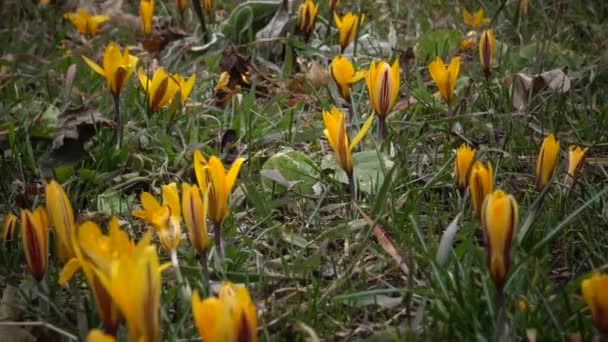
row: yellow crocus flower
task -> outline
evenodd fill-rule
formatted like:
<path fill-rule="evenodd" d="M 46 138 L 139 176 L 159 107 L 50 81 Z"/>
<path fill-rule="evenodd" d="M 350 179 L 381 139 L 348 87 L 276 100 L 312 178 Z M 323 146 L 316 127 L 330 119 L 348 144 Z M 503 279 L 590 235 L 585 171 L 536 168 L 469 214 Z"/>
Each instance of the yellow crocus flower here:
<path fill-rule="evenodd" d="M 139 243 L 132 253 L 124 255 L 112 260 L 109 275 L 95 269 L 95 273 L 101 284 L 110 295 L 119 308 L 122 315 L 126 321 L 131 341 L 157 341 L 160 336 L 160 311 L 161 279 L 160 274 L 162 269 L 154 246 L 148 245 L 140 246 Z"/>
<path fill-rule="evenodd" d="M 457 186 L 461 193 L 464 192 L 468 185 L 469 175 L 469 171 L 474 160 L 475 150 L 464 144 L 462 144 L 457 150 L 455 159 L 454 174 L 457 182 Z"/>
<path fill-rule="evenodd" d="M 86 342 L 115 342 L 116 340 L 114 336 L 106 334 L 102 331 L 98 329 L 94 329 L 88 332 L 90 333 L 87 336 Z"/>
<path fill-rule="evenodd" d="M 463 52 L 469 50 L 477 41 L 477 32 L 473 31 L 469 31 L 464 38 L 460 41 L 459 46 L 459 51 Z"/>
<path fill-rule="evenodd" d="M 163 247 L 168 251 L 175 250 L 179 244 L 181 235 L 181 210 L 179 197 L 176 183 L 171 183 L 162 187 L 163 206 L 156 200 L 153 195 L 148 192 L 142 192 L 140 198 L 144 210 L 136 210 L 132 211 L 132 215 L 142 219 L 149 223 L 155 230 Z"/>
<path fill-rule="evenodd" d="M 68 19 L 80 33 L 84 35 L 88 33 L 94 36 L 98 33 L 100 24 L 110 19 L 110 17 L 106 15 L 91 15 L 84 9 L 78 8 L 76 12 L 69 12 L 64 14 L 64 18 Z"/>
<path fill-rule="evenodd" d="M 154 2 L 155 0 L 140 0 L 140 16 L 142 29 L 145 35 L 149 35 L 152 33 L 153 29 Z"/>
<path fill-rule="evenodd" d="M 305 2 L 300 5 L 298 11 L 298 29 L 304 36 L 307 42 L 314 28 L 318 12 L 318 5 L 312 0 L 305 0 Z"/>
<path fill-rule="evenodd" d="M 28 267 L 33 277 L 39 282 L 44 278 L 48 263 L 48 223 L 46 213 L 44 207 L 38 207 L 35 211 L 25 210 L 21 210 L 21 232 L 22 242 Z"/>
<path fill-rule="evenodd" d="M 138 70 L 138 76 L 141 86 L 148 95 L 148 110 L 153 113 L 157 111 L 161 108 L 171 103 L 174 97 L 179 90 L 179 84 L 174 80 L 172 76 L 165 72 L 163 67 L 156 68 L 150 80 L 141 67 Z"/>
<path fill-rule="evenodd" d="M 511 247 L 513 238 L 519 219 L 517 202 L 511 195 L 507 195 L 503 190 L 495 190 L 485 198 L 483 205 L 481 219 L 485 237 L 487 253 L 487 260 L 488 268 L 497 288 L 501 291 L 511 264 Z"/>
<path fill-rule="evenodd" d="M 367 86 L 371 104 L 376 114 L 381 118 L 385 118 L 395 105 L 399 93 L 400 81 L 400 71 L 398 58 L 396 59 L 391 67 L 387 62 L 383 61 L 378 62 L 372 61 L 366 79 Z"/>
<path fill-rule="evenodd" d="M 217 341 L 230 342 L 253 342 L 257 341 L 257 315 L 255 306 L 250 297 L 248 290 L 244 287 L 240 287 L 228 282 L 223 284 L 219 291 L 218 297 L 210 297 L 202 300 L 196 291 L 192 294 L 192 309 L 194 321 L 203 340 L 213 342 Z"/>
<path fill-rule="evenodd" d="M 357 35 L 359 26 L 358 25 L 362 26 L 365 20 L 365 15 L 361 13 L 361 17 L 351 12 L 346 13 L 341 19 L 335 11 L 334 13 L 334 20 L 339 32 L 339 44 L 341 48 L 342 52 L 353 42 Z"/>
<path fill-rule="evenodd" d="M 13 240 L 17 225 L 17 216 L 11 213 L 8 213 L 5 218 L 3 226 L 2 237 L 2 241 L 6 242 L 7 241 L 11 241 Z"/>
<path fill-rule="evenodd" d="M 338 160 L 339 164 L 349 177 L 352 177 L 354 167 L 352 157 L 352 149 L 362 140 L 372 124 L 374 116 L 370 115 L 361 129 L 350 143 L 348 137 L 346 129 L 346 117 L 344 113 L 334 106 L 331 110 L 331 112 L 323 111 L 323 117 L 325 128 L 323 133 L 327 137 L 328 141 L 335 153 Z"/>
<path fill-rule="evenodd" d="M 583 296 L 585 301 L 591 310 L 593 320 L 596 328 L 600 334 L 608 334 L 608 275 L 604 274 L 595 273 L 590 278 L 583 280 L 581 287 Z"/>
<path fill-rule="evenodd" d="M 491 29 L 483 31 L 481 35 L 479 46 L 479 54 L 480 62 L 485 73 L 488 76 L 491 72 L 491 68 L 494 50 L 495 40 L 493 32 Z"/>
<path fill-rule="evenodd" d="M 76 257 L 70 260 L 64 267 L 59 276 L 59 283 L 63 285 L 69 281 L 78 269 L 82 270 L 93 295 L 99 316 L 104 326 L 104 330 L 112 335 L 116 334 L 121 318 L 117 304 L 113 301 L 110 295 L 102 285 L 98 276 L 95 272 L 100 272 L 109 277 L 111 273 L 111 264 L 114 259 L 132 253 L 135 249 L 135 245 L 126 232 L 120 229 L 117 218 L 113 217 L 110 222 L 107 236 L 103 234 L 95 222 L 88 221 L 79 226 L 77 240 L 75 246 Z M 139 243 L 140 247 L 150 244 L 150 234 L 146 234 Z"/>
<path fill-rule="evenodd" d="M 188 4 L 188 0 L 177 0 L 177 6 L 179 11 L 183 14 L 183 13 L 186 9 Z"/>
<path fill-rule="evenodd" d="M 443 99 L 448 103 L 453 99 L 456 81 L 458 77 L 461 61 L 460 57 L 455 57 L 451 59 L 449 66 L 445 64 L 441 57 L 437 56 L 435 60 L 429 64 L 429 71 Z"/>
<path fill-rule="evenodd" d="M 46 211 L 48 215 L 50 226 L 53 230 L 59 259 L 62 264 L 66 263 L 75 256 L 73 242 L 76 235 L 76 229 L 73 209 L 70 201 L 62 186 L 57 182 L 53 180 L 45 185 L 45 191 Z"/>
<path fill-rule="evenodd" d="M 479 160 L 473 164 L 469 173 L 469 188 L 471 199 L 475 212 L 479 215 L 481 214 L 482 205 L 486 196 L 492 192 L 494 184 L 492 164 L 489 161 L 485 167 Z"/>
<path fill-rule="evenodd" d="M 361 71 L 356 71 L 349 59 L 340 54 L 339 53 L 332 61 L 329 67 L 329 73 L 338 86 L 341 95 L 343 99 L 350 103 L 351 99 L 351 88 L 352 84 L 360 80 L 364 77 L 365 73 Z"/>
<path fill-rule="evenodd" d="M 489 24 L 490 23 L 490 19 L 485 17 L 484 9 L 480 8 L 473 14 L 467 10 L 463 8 L 463 20 L 466 26 L 473 27 L 473 28 Z"/>
<path fill-rule="evenodd" d="M 233 163 L 228 173 L 226 173 L 223 163 L 217 156 L 211 156 L 207 161 L 200 151 L 194 151 L 194 168 L 198 184 L 202 192 L 209 190 L 209 215 L 211 220 L 216 224 L 221 224 L 228 214 L 228 200 L 230 193 L 238 175 L 240 169 L 245 159 L 240 157 Z"/>
<path fill-rule="evenodd" d="M 213 1 L 211 0 L 202 0 L 203 4 L 203 8 L 207 15 L 212 15 L 213 11 Z"/>
<path fill-rule="evenodd" d="M 182 103 L 184 103 L 188 98 L 194 86 L 195 81 L 196 79 L 196 75 L 194 74 L 190 76 L 187 80 L 182 76 L 178 74 L 174 74 L 173 77 L 176 82 L 179 86 L 180 98 Z"/>
<path fill-rule="evenodd" d="M 184 221 L 188 230 L 188 236 L 191 243 L 198 253 L 205 253 L 209 247 L 209 242 L 207 226 L 208 197 L 206 193 L 201 196 L 201 192 L 197 186 L 184 183 L 182 185 L 182 204 Z"/>
<path fill-rule="evenodd" d="M 559 149 L 560 145 L 558 140 L 555 137 L 551 132 L 543 141 L 538 156 L 536 166 L 536 184 L 538 188 L 542 190 L 550 180 L 554 172 L 559 154 Z"/>
<path fill-rule="evenodd" d="M 568 152 L 568 165 L 567 174 L 572 178 L 577 178 L 582 169 L 584 162 L 586 153 L 588 150 L 588 148 L 584 148 L 574 145 L 570 145 Z"/>
<path fill-rule="evenodd" d="M 124 51 L 121 55 L 120 47 L 114 42 L 110 42 L 106 47 L 103 59 L 103 68 L 85 56 L 82 57 L 88 65 L 96 72 L 101 75 L 106 79 L 108 86 L 114 96 L 118 96 L 120 93 L 124 84 L 133 72 L 138 61 L 137 57 L 130 55 L 127 47 L 125 47 Z"/>

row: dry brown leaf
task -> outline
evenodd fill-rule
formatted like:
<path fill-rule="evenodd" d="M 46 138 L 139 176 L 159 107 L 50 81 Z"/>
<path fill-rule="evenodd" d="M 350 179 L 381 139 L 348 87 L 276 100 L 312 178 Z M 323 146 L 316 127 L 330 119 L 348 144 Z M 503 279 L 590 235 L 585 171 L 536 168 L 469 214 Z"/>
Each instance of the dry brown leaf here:
<path fill-rule="evenodd" d="M 374 224 L 374 220 L 373 220 L 362 211 L 361 208 L 355 205 L 358 210 L 368 225 L 373 225 L 373 233 L 376 237 L 380 245 L 393 259 L 398 265 L 405 275 L 409 275 L 409 270 L 394 241 L 386 231 L 378 224 Z"/>
<path fill-rule="evenodd" d="M 289 11 L 288 0 L 284 0 L 277 12 L 268 25 L 261 30 L 256 35 L 256 43 L 258 52 L 266 59 L 273 61 L 279 60 L 283 56 L 284 45 L 277 40 L 284 36 L 290 20 Z"/>
<path fill-rule="evenodd" d="M 513 105 L 515 109 L 520 111 L 525 109 L 528 105 L 529 100 L 542 90 L 547 88 L 558 93 L 565 93 L 569 91 L 571 87 L 571 82 L 566 73 L 568 70 L 554 69 L 532 76 L 522 73 L 516 74 L 513 86 Z"/>

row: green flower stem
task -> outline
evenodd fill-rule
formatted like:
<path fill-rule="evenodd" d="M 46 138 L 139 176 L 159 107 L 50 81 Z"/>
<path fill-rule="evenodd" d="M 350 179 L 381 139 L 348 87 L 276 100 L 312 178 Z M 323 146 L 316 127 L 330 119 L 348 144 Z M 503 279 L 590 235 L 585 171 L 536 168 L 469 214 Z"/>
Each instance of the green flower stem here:
<path fill-rule="evenodd" d="M 81 290 L 77 282 L 77 277 L 73 277 L 69 283 L 69 286 L 73 296 L 76 303 L 76 314 L 78 331 L 81 342 L 85 340 L 88 333 L 88 326 L 87 322 L 86 317 L 82 308 L 83 306 L 82 298 L 81 294 Z"/>

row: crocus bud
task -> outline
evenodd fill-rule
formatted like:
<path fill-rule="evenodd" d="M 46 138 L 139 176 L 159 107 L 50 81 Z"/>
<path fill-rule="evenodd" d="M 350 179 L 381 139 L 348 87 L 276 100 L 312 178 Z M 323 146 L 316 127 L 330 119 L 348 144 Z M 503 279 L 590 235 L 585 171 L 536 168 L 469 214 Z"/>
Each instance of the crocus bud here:
<path fill-rule="evenodd" d="M 392 66 L 385 61 L 381 61 L 378 63 L 372 60 L 366 80 L 370 100 L 372 107 L 377 115 L 382 118 L 386 117 L 395 105 L 399 93 L 400 79 L 399 61 L 396 59 Z"/>
<path fill-rule="evenodd" d="M 489 29 L 482 32 L 479 44 L 479 56 L 482 67 L 486 76 L 490 75 L 491 71 L 491 67 L 494 50 L 495 41 L 493 31 Z"/>
<path fill-rule="evenodd" d="M 183 14 L 185 10 L 186 9 L 188 4 L 188 0 L 177 0 L 177 6 L 179 11 Z"/>
<path fill-rule="evenodd" d="M 551 132 L 543 141 L 541 146 L 536 165 L 536 184 L 539 189 L 542 190 L 550 180 L 554 172 L 556 166 L 559 153 L 559 142 Z"/>
<path fill-rule="evenodd" d="M 608 334 L 608 275 L 595 273 L 591 278 L 583 280 L 582 285 L 582 293 L 585 301 L 591 310 L 592 316 L 596 329 L 602 334 Z"/>
<path fill-rule="evenodd" d="M 497 289 L 501 290 L 510 267 L 511 259 L 511 247 L 513 238 L 518 222 L 518 206 L 515 199 L 501 190 L 497 190 L 486 196 L 484 201 L 481 216 L 481 220 L 484 231 L 487 253 L 487 265 Z"/>
<path fill-rule="evenodd" d="M 454 174 L 457 182 L 457 186 L 461 193 L 464 192 L 468 185 L 468 174 L 474 159 L 475 149 L 471 149 L 468 145 L 462 144 L 460 148 L 456 151 L 455 166 Z"/>
<path fill-rule="evenodd" d="M 206 14 L 210 16 L 213 12 L 213 1 L 211 0 L 203 0 L 203 8 Z"/>
<path fill-rule="evenodd" d="M 313 0 L 307 0 L 302 4 L 300 6 L 298 12 L 298 29 L 304 36 L 305 40 L 307 43 L 314 28 L 318 12 L 318 4 L 315 4 Z"/>
<path fill-rule="evenodd" d="M 33 212 L 26 210 L 21 210 L 21 234 L 23 246 L 29 270 L 34 278 L 39 282 L 43 279 L 48 263 L 48 224 L 46 212 L 43 207 L 39 207 Z"/>
<path fill-rule="evenodd" d="M 143 33 L 149 36 L 152 32 L 153 28 L 154 0 L 140 0 L 140 16 Z"/>
<path fill-rule="evenodd" d="M 205 253 L 209 247 L 210 242 L 209 242 L 207 226 L 207 213 L 208 207 L 207 198 L 207 194 L 203 194 L 202 200 L 200 189 L 195 185 L 190 185 L 186 183 L 182 183 L 182 208 L 184 221 L 188 230 L 188 237 L 193 247 L 200 253 Z"/>
<path fill-rule="evenodd" d="M 57 253 L 62 264 L 66 264 L 71 259 L 75 257 L 73 242 L 76 236 L 75 231 L 75 222 L 73 209 L 70 201 L 62 186 L 52 179 L 45 187 L 46 212 L 48 215 L 50 225 L 53 230 L 56 243 Z"/>
<path fill-rule="evenodd" d="M 492 166 L 489 161 L 486 168 L 479 160 L 472 165 L 469 175 L 469 186 L 471 201 L 475 211 L 479 216 L 481 213 L 481 208 L 485 197 L 493 191 L 493 171 Z"/>
<path fill-rule="evenodd" d="M 584 162 L 586 153 L 588 150 L 588 148 L 582 148 L 578 146 L 573 145 L 569 147 L 568 156 L 568 168 L 567 173 L 570 177 L 575 178 L 579 176 L 577 175 L 581 172 Z"/>
<path fill-rule="evenodd" d="M 361 13 L 361 17 L 351 12 L 346 13 L 341 19 L 336 12 L 334 12 L 334 20 L 339 32 L 339 44 L 341 48 L 342 52 L 354 41 L 356 37 L 358 32 L 358 28 L 362 25 L 365 19 L 365 15 Z"/>
<path fill-rule="evenodd" d="M 7 241 L 12 241 L 14 236 L 14 233 L 16 229 L 17 225 L 17 218 L 14 214 L 10 213 L 6 215 L 3 227 L 2 236 L 2 241 L 6 242 Z"/>
<path fill-rule="evenodd" d="M 340 4 L 340 0 L 328 0 L 329 3 L 330 13 L 335 13 L 338 8 Z"/>

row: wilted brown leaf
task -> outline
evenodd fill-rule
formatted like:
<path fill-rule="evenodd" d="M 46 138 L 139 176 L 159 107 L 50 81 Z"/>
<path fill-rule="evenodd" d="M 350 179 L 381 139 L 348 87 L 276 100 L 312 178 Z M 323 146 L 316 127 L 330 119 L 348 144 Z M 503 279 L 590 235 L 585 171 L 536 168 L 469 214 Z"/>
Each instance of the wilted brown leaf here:
<path fill-rule="evenodd" d="M 567 69 L 555 69 L 532 76 L 522 73 L 516 74 L 513 86 L 513 104 L 516 110 L 524 110 L 527 106 L 530 99 L 542 90 L 548 88 L 553 91 L 564 93 L 569 91 L 571 87 L 571 83 L 566 73 Z"/>

